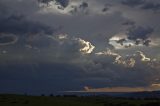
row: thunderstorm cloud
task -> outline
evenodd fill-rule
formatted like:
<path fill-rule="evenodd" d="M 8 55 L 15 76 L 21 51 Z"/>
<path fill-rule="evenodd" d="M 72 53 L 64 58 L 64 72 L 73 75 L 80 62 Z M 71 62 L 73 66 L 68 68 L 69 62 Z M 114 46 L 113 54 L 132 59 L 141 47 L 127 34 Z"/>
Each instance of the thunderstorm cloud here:
<path fill-rule="evenodd" d="M 36 93 L 60 91 L 85 91 L 89 92 L 114 91 L 146 91 L 155 90 L 159 89 L 160 77 L 160 24 L 159 20 L 160 16 L 160 2 L 157 0 L 121 0 L 117 1 L 111 0 L 0 0 L 0 78 L 0 88 L 0 92 L 15 93 L 22 93 L 27 92 L 32 93 Z M 85 90 L 82 90 L 85 85 Z M 89 86 L 94 88 L 87 87 Z"/>

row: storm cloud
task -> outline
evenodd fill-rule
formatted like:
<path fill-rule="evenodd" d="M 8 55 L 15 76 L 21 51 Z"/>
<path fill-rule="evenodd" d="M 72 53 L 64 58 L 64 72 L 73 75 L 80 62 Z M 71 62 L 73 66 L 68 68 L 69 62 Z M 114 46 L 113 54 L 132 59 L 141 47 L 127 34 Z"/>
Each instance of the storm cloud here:
<path fill-rule="evenodd" d="M 0 34 L 0 45 L 8 45 L 13 44 L 17 42 L 18 38 L 16 35 L 8 34 Z"/>
<path fill-rule="evenodd" d="M 148 10 L 159 11 L 160 9 L 160 3 L 155 3 L 150 2 L 146 3 L 140 8 Z"/>
<path fill-rule="evenodd" d="M 43 4 L 46 4 L 47 6 L 49 6 L 51 2 L 54 2 L 56 5 L 60 5 L 61 7 L 58 7 L 60 9 L 67 7 L 69 3 L 69 0 L 38 0 L 39 3 L 43 3 Z M 63 7 L 61 8 L 61 7 Z"/>
<path fill-rule="evenodd" d="M 139 39 L 145 40 L 151 35 L 154 30 L 153 28 L 147 27 L 146 28 L 144 27 L 139 26 L 137 27 L 134 26 L 128 29 L 128 31 L 127 36 L 128 34 L 128 39 L 134 40 Z"/>
<path fill-rule="evenodd" d="M 136 7 L 141 8 L 139 9 L 146 10 L 159 11 L 160 7 L 160 3 L 156 1 L 151 2 L 146 0 L 123 0 L 121 3 L 124 5 L 126 5 L 130 7 L 134 7 L 132 8 Z"/>
<path fill-rule="evenodd" d="M 36 33 L 43 32 L 49 34 L 53 33 L 54 29 L 45 25 L 41 24 L 41 23 L 29 21 L 24 19 L 24 17 L 20 15 L 21 16 L 17 15 L 13 15 L 5 18 L 1 18 L 0 21 L 1 26 L 0 27 L 0 32 L 2 33 L 6 33 L 21 34 L 32 33 Z"/>
<path fill-rule="evenodd" d="M 159 31 L 160 27 L 159 20 L 160 15 L 158 14 L 159 6 L 158 1 L 140 0 L 123 0 L 119 1 L 103 0 L 98 1 L 96 0 L 29 0 L 1 0 L 0 3 L 0 78 L 0 84 L 5 86 L 0 87 L 0 92 L 27 92 L 31 93 L 38 92 L 36 93 L 74 90 L 76 91 L 81 89 L 85 86 L 91 86 L 94 88 L 105 88 L 107 87 L 129 89 L 132 87 L 140 88 L 151 87 L 152 84 L 160 84 L 160 74 L 159 70 L 160 58 L 159 50 L 160 44 Z"/>
<path fill-rule="evenodd" d="M 123 0 L 121 3 L 128 6 L 133 7 L 135 7 L 141 5 L 145 3 L 145 0 Z"/>

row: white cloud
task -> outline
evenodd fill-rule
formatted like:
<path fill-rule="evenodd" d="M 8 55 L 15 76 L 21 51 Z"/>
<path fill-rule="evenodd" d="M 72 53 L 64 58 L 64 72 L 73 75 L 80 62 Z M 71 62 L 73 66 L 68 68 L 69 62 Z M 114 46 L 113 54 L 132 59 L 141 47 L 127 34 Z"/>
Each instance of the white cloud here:
<path fill-rule="evenodd" d="M 151 61 L 151 59 L 147 57 L 146 56 L 143 52 L 139 51 L 137 51 L 137 54 L 138 52 L 141 57 L 141 61 L 143 62 L 144 60 L 144 62 Z"/>
<path fill-rule="evenodd" d="M 83 53 L 84 54 L 88 54 L 92 53 L 95 47 L 95 45 L 94 47 L 91 43 L 80 38 L 77 39 L 82 47 L 79 51 Z"/>

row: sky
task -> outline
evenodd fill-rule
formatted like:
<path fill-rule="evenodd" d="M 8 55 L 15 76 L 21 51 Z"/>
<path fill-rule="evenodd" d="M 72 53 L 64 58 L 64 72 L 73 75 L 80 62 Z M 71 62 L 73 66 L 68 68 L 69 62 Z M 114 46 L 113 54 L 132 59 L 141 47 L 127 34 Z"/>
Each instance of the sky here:
<path fill-rule="evenodd" d="M 59 91 L 76 91 L 113 92 L 153 90 L 160 90 L 160 20 L 159 22 L 160 14 L 160 0 L 0 0 L 0 93 L 28 93 L 32 94 L 51 93 Z"/>

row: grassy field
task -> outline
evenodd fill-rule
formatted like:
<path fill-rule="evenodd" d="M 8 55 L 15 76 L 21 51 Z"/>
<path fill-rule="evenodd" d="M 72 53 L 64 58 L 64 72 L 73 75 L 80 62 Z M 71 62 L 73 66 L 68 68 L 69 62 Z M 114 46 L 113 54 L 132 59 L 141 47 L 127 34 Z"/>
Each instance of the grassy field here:
<path fill-rule="evenodd" d="M 87 97 L 76 97 L 62 96 L 58 97 L 50 96 L 33 96 L 15 95 L 0 95 L 0 106 L 160 106 L 160 99 L 137 99 L 129 98 L 131 99 L 119 98 L 101 97 L 93 97 L 95 96 Z"/>

